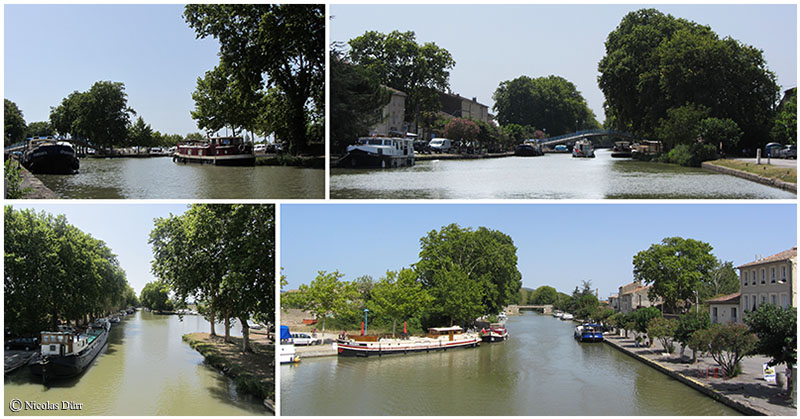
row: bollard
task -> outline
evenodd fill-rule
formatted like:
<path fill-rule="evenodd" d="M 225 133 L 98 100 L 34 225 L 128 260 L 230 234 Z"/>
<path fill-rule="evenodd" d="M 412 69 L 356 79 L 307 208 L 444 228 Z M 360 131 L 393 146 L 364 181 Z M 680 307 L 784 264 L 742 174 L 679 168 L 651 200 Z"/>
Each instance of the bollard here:
<path fill-rule="evenodd" d="M 757 160 L 756 164 L 760 165 L 761 163 L 761 150 L 760 148 L 756 150 L 756 160 Z"/>

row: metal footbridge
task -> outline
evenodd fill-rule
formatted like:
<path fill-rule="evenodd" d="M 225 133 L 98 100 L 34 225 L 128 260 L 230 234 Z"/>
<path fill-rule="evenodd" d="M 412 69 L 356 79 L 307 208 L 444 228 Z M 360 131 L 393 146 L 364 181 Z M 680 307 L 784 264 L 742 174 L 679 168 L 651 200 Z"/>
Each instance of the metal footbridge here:
<path fill-rule="evenodd" d="M 626 138 L 632 140 L 640 140 L 640 138 L 631 133 L 622 131 L 612 130 L 585 130 L 567 134 L 565 134 L 560 136 L 547 138 L 539 140 L 539 144 L 545 146 L 553 146 L 553 145 L 570 143 L 578 140 L 592 137 L 611 136 Z"/>

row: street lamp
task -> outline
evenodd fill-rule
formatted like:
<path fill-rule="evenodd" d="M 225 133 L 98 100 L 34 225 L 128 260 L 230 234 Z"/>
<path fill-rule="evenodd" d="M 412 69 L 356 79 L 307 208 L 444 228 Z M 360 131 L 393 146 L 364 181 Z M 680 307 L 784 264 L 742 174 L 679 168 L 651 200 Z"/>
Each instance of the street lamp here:
<path fill-rule="evenodd" d="M 366 337 L 367 333 L 367 323 L 368 311 L 369 311 L 366 307 L 364 310 L 365 319 L 364 322 L 364 334 Z"/>

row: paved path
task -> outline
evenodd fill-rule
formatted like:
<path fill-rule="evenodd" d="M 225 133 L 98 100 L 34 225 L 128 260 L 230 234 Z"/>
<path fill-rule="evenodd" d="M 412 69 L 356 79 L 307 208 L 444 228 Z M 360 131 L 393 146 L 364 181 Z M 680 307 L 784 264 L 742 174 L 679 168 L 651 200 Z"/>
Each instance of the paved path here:
<path fill-rule="evenodd" d="M 786 159 L 770 158 L 769 161 L 771 165 L 779 167 L 797 168 L 797 160 L 791 159 Z M 756 158 L 735 158 L 735 160 L 756 164 Z M 767 164 L 768 159 L 762 156 L 761 164 Z"/>
<path fill-rule="evenodd" d="M 658 369 L 664 368 L 667 373 L 689 385 L 741 411 L 751 414 L 758 414 L 784 416 L 797 416 L 797 409 L 791 406 L 791 399 L 785 396 L 785 388 L 781 389 L 763 379 L 762 366 L 769 358 L 758 356 L 744 358 L 741 363 L 743 373 L 731 379 L 722 378 L 720 375 L 714 376 L 715 370 L 722 370 L 710 356 L 705 357 L 699 356 L 697 364 L 691 364 L 691 350 L 687 348 L 684 358 L 679 356 L 680 345 L 676 344 L 676 353 L 671 355 L 665 353 L 660 343 L 656 341 L 651 348 L 636 347 L 633 339 L 607 334 L 606 341 L 624 352 L 647 359 Z M 784 371 L 786 367 L 782 365 L 775 369 L 779 372 Z M 707 376 L 709 369 L 711 374 Z"/>

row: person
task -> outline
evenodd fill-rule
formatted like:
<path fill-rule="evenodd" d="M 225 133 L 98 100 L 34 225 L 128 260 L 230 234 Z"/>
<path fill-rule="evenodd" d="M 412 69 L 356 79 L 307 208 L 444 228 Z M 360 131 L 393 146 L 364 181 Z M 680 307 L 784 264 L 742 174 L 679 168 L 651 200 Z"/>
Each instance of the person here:
<path fill-rule="evenodd" d="M 312 330 L 312 337 L 316 338 L 316 334 L 317 330 L 315 326 Z"/>

